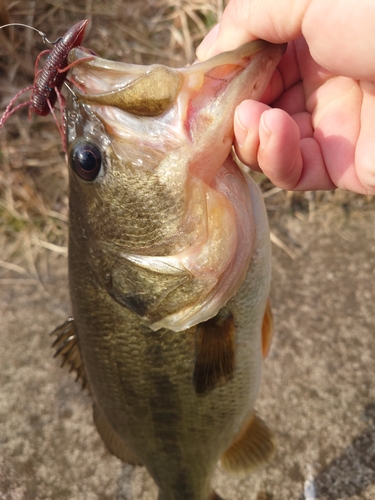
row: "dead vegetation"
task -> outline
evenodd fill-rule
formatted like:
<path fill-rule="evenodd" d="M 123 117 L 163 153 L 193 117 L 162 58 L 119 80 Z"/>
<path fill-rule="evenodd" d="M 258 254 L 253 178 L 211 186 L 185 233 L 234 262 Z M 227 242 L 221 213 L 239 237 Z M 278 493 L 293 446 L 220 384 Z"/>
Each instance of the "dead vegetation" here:
<path fill-rule="evenodd" d="M 27 105 L 13 115 L 0 130 L 0 285 L 6 285 L 14 282 L 42 286 L 40 277 L 48 276 L 48 259 L 50 254 L 67 256 L 67 223 L 68 219 L 67 170 L 60 136 L 51 116 L 43 118 L 34 116 L 29 122 Z M 0 1 L 0 25 L 17 22 L 31 25 L 46 33 L 49 40 L 55 40 L 81 18 L 91 20 L 83 44 L 104 57 L 142 64 L 157 62 L 174 66 L 182 66 L 194 60 L 196 46 L 221 15 L 225 0 L 145 0 L 141 2 L 130 0 L 77 0 L 73 2 L 66 0 Z M 4 110 L 9 101 L 20 90 L 33 84 L 35 59 L 41 51 L 48 48 L 36 32 L 22 27 L 12 27 L 0 30 L 0 109 Z M 266 178 L 260 177 L 259 182 L 268 193 L 267 202 L 270 213 L 278 215 L 288 213 L 307 218 L 313 216 L 316 210 L 338 210 L 343 213 L 357 204 L 363 210 L 374 204 L 372 200 L 346 193 L 286 193 L 273 187 Z M 27 101 L 30 94 L 26 92 L 19 100 Z"/>

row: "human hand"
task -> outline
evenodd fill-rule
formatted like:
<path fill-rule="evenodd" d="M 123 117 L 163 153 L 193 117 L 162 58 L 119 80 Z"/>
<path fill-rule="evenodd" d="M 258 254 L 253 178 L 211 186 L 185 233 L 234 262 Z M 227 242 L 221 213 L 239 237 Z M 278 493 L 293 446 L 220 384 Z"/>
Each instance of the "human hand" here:
<path fill-rule="evenodd" d="M 332 189 L 336 187 L 364 194 L 375 194 L 375 61 L 373 49 L 375 45 L 375 3 L 371 0 L 329 0 L 284 0 L 280 2 L 273 0 L 230 0 L 220 22 L 207 36 L 197 50 L 198 59 L 204 60 L 220 52 L 233 49 L 246 42 L 259 38 L 275 43 L 289 42 L 287 51 L 274 74 L 261 102 L 246 100 L 237 107 L 234 123 L 236 151 L 240 159 L 254 170 L 263 171 L 274 184 L 285 189 L 300 190 Z"/>

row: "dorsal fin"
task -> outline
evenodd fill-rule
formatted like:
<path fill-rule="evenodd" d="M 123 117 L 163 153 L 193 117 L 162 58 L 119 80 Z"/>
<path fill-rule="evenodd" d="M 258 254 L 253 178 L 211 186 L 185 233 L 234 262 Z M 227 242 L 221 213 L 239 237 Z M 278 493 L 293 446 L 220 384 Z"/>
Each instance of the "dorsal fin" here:
<path fill-rule="evenodd" d="M 263 358 L 267 357 L 269 353 L 272 341 L 273 335 L 273 317 L 271 308 L 270 299 L 267 300 L 267 301 L 262 327 L 262 350 Z"/>
<path fill-rule="evenodd" d="M 198 325 L 197 324 L 195 336 L 195 366 L 193 378 L 193 383 L 197 394 L 204 394 L 214 389 L 217 385 L 222 384 L 232 378 L 233 374 L 235 359 L 235 328 L 233 316 L 228 313 L 224 318 L 220 313 L 215 317 Z"/>
<path fill-rule="evenodd" d="M 274 436 L 265 423 L 256 415 L 252 414 L 251 418 L 243 428 L 228 450 L 224 454 L 221 459 L 222 466 L 229 471 L 237 473 L 247 472 L 251 471 L 259 466 L 267 463 L 272 456 L 276 448 Z"/>
<path fill-rule="evenodd" d="M 60 356 L 63 360 L 61 366 L 69 365 L 69 371 L 72 372 L 72 371 L 76 372 L 76 381 L 81 381 L 83 390 L 86 388 L 90 390 L 86 373 L 79 348 L 77 341 L 77 335 L 76 335 L 74 319 L 70 316 L 64 323 L 56 328 L 51 334 L 57 337 L 51 346 L 56 349 L 54 357 Z"/>

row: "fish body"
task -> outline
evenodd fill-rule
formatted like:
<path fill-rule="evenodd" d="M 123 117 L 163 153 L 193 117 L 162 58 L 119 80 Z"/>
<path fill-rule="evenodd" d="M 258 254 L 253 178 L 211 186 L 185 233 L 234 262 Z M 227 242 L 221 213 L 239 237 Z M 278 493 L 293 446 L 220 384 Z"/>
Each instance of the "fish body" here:
<path fill-rule="evenodd" d="M 253 412 L 260 383 L 263 359 L 270 343 L 270 312 L 268 302 L 270 278 L 270 245 L 268 225 L 261 194 L 252 179 L 238 167 L 230 155 L 233 138 L 233 116 L 236 105 L 246 98 L 260 98 L 285 48 L 257 41 L 204 62 L 180 70 L 160 66 L 142 67 L 95 58 L 73 65 L 70 77 L 74 94 L 68 98 L 66 111 L 70 183 L 69 280 L 74 319 L 57 329 L 59 350 L 84 382 L 88 381 L 94 400 L 94 421 L 109 450 L 126 462 L 145 465 L 159 487 L 159 500 L 201 500 L 218 499 L 210 484 L 218 460 L 229 470 L 246 471 L 270 458 L 274 445 L 271 432 Z M 71 63 L 85 57 L 85 51 L 74 48 L 69 57 Z"/>

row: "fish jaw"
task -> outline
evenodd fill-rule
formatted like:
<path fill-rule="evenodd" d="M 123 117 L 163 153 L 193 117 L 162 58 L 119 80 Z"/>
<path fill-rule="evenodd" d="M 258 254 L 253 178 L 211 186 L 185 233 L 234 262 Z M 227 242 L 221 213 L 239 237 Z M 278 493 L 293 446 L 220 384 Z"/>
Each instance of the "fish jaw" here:
<path fill-rule="evenodd" d="M 285 44 L 276 45 L 260 40 L 245 44 L 238 49 L 220 54 L 204 62 L 179 69 L 175 69 L 160 65 L 142 66 L 106 60 L 93 56 L 90 52 L 80 48 L 73 49 L 69 54 L 69 62 L 75 64 L 71 73 L 72 82 L 78 87 L 74 89 L 79 100 L 96 106 L 95 111 L 115 136 L 121 137 L 125 133 L 122 125 L 125 121 L 125 128 L 130 125 L 122 111 L 135 117 L 153 117 L 158 119 L 147 121 L 147 134 L 156 135 L 160 142 L 160 133 L 172 129 L 179 142 L 189 147 L 194 147 L 194 154 L 189 156 L 187 166 L 190 174 L 195 175 L 209 185 L 230 152 L 233 141 L 233 118 L 236 105 L 245 99 L 259 100 L 263 93 L 278 62 L 285 51 Z M 133 126 L 139 134 L 144 128 L 139 121 L 133 120 Z M 162 140 L 164 148 L 173 147 L 168 140 Z M 207 151 L 211 152 L 212 147 L 216 155 L 208 155 Z M 89 54 L 93 59 L 86 61 Z"/>
<path fill-rule="evenodd" d="M 96 144 L 102 152 L 103 166 L 96 180 L 88 185 L 72 172 L 70 185 L 80 200 L 71 204 L 71 212 L 80 212 L 75 220 L 87 236 L 88 257 L 100 283 L 116 301 L 134 311 L 150 328 L 157 330 L 164 327 L 177 332 L 214 317 L 237 291 L 245 277 L 254 245 L 254 223 L 251 203 L 244 175 L 230 156 L 233 139 L 233 116 L 236 105 L 246 98 L 259 99 L 284 51 L 284 47 L 258 41 L 183 69 L 173 69 L 158 65 L 143 67 L 108 61 L 95 57 L 88 61 L 78 62 L 88 54 L 81 49 L 72 49 L 68 62 L 76 62 L 71 71 L 74 96 L 69 98 L 67 108 L 67 140 L 71 159 L 77 142 L 84 138 Z M 106 220 L 105 226 L 99 222 L 100 216 Z"/>

